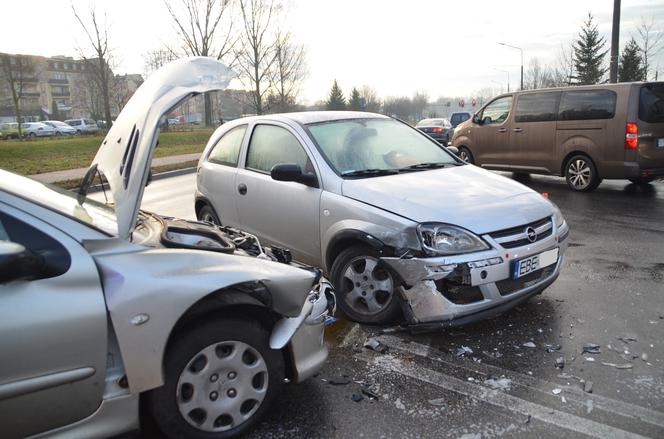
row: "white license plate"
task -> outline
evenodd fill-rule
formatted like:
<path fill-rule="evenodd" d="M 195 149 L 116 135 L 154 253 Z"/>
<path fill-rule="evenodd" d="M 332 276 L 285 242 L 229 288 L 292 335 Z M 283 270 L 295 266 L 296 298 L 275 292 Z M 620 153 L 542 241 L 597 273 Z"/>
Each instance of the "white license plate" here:
<path fill-rule="evenodd" d="M 513 262 L 512 278 L 517 279 L 531 273 L 556 263 L 558 259 L 559 248 L 555 248 L 517 261 Z"/>
<path fill-rule="evenodd" d="M 657 147 L 662 148 L 664 148 L 664 138 L 658 138 L 657 141 Z"/>

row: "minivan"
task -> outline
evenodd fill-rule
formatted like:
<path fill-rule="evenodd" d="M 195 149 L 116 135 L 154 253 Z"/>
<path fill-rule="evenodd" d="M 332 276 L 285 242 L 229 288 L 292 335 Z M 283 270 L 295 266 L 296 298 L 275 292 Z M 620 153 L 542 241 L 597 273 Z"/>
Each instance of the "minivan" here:
<path fill-rule="evenodd" d="M 76 119 L 65 120 L 65 124 L 66 123 L 76 129 L 76 134 L 93 134 L 99 132 L 99 127 L 95 120 L 89 119 L 80 118 Z"/>
<path fill-rule="evenodd" d="M 498 96 L 483 107 L 469 120 L 458 126 L 450 143 L 459 149 L 460 158 L 487 169 L 564 176 L 571 190 L 586 192 L 594 190 L 604 179 L 627 179 L 636 184 L 642 185 L 664 175 L 664 82 L 638 82 L 522 91 Z"/>

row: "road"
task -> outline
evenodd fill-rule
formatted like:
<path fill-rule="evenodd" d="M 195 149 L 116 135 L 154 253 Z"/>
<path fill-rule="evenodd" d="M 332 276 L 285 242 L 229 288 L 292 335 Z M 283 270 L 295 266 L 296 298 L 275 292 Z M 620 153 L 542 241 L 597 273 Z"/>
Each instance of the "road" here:
<path fill-rule="evenodd" d="M 343 320 L 330 327 L 327 337 L 330 347 L 330 359 L 320 375 L 300 385 L 288 386 L 277 404 L 250 437 L 272 438 L 351 437 L 382 438 L 449 437 L 477 438 L 492 437 L 664 437 L 664 182 L 642 189 L 623 181 L 606 181 L 591 195 L 569 192 L 563 179 L 535 176 L 522 182 L 540 192 L 548 192 L 551 199 L 559 205 L 572 228 L 570 246 L 561 276 L 544 294 L 498 318 L 462 328 L 422 334 L 403 332 L 380 333 L 382 328 L 360 326 Z M 154 181 L 147 189 L 142 208 L 163 214 L 193 218 L 194 174 Z M 375 336 L 389 348 L 383 355 L 361 347 L 367 337 Z M 361 394 L 362 384 L 367 384 L 379 397 L 353 402 L 352 394 Z M 599 344 L 600 354 L 581 353 L 587 343 Z M 347 377 L 349 384 L 331 385 L 329 379 Z M 559 352 L 546 352 L 546 344 L 562 345 Z M 473 351 L 463 356 L 455 355 L 462 345 Z M 564 357 L 564 369 L 555 368 L 555 360 Z"/>

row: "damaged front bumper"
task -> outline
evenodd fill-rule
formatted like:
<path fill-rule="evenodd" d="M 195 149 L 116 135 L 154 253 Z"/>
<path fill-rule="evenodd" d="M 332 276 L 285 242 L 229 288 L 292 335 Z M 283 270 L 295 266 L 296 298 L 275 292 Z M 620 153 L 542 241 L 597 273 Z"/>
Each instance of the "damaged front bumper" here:
<path fill-rule="evenodd" d="M 404 312 L 410 325 L 438 327 L 459 326 L 488 318 L 506 311 L 552 284 L 560 273 L 567 247 L 569 228 L 565 221 L 558 227 L 551 221 L 546 229 L 547 235 L 544 239 L 522 245 L 520 234 L 510 241 L 510 237 L 495 238 L 492 234 L 482 235 L 483 239 L 491 245 L 491 250 L 460 255 L 425 258 L 410 258 L 384 257 L 380 260 L 400 277 L 404 286 L 400 289 L 404 303 Z M 515 279 L 513 275 L 515 262 L 555 249 L 559 249 L 555 263 Z M 515 242 L 517 247 L 508 247 Z"/>

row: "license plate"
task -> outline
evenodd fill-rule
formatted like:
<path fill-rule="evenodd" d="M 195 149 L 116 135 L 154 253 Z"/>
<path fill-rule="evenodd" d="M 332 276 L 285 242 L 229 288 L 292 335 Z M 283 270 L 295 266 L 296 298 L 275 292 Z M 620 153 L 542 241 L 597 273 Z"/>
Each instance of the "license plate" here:
<path fill-rule="evenodd" d="M 657 141 L 657 147 L 660 148 L 664 148 L 664 138 L 658 138 Z"/>
<path fill-rule="evenodd" d="M 513 265 L 512 278 L 517 279 L 531 273 L 556 263 L 558 259 L 559 248 L 555 248 L 514 262 Z"/>

